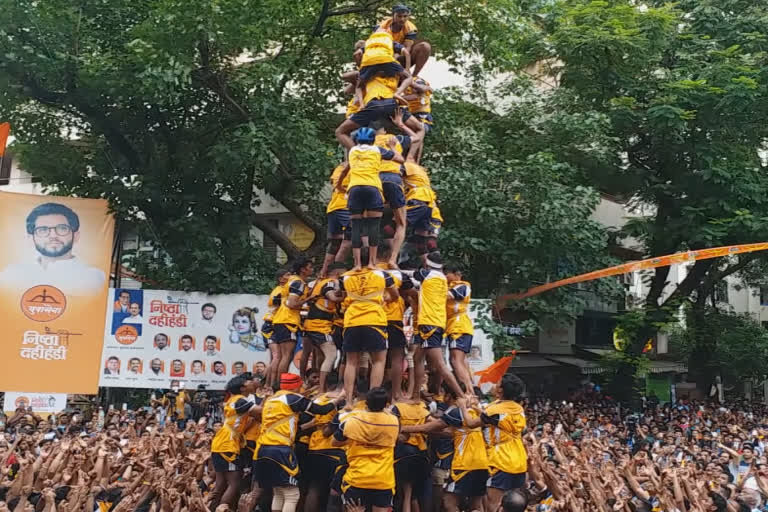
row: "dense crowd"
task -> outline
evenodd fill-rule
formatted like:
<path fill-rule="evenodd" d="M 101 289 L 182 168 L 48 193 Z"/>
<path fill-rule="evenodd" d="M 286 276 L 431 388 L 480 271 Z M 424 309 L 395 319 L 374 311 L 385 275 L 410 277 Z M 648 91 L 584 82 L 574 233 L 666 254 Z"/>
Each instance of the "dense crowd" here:
<path fill-rule="evenodd" d="M 343 505 L 338 498 L 337 470 L 328 476 L 315 471 L 318 463 L 312 440 L 337 439 L 346 414 L 363 411 L 400 417 L 397 443 L 390 458 L 403 454 L 408 440 L 425 431 L 427 464 L 412 456 L 397 472 L 395 510 L 426 511 L 480 510 L 491 511 L 488 492 L 478 497 L 457 495 L 444 479 L 461 445 L 452 441 L 458 436 L 483 458 L 492 448 L 492 425 L 479 420 L 477 437 L 454 422 L 454 417 L 482 418 L 504 399 L 504 387 L 520 381 L 507 377 L 489 395 L 470 400 L 447 393 L 422 393 L 421 399 L 393 402 L 384 387 L 365 391 L 365 382 L 358 386 L 360 395 L 347 402 L 334 374 L 330 374 L 332 400 L 317 394 L 313 383 L 283 379 L 283 389 L 275 392 L 263 386 L 263 380 L 246 375 L 232 379 L 242 393 L 228 395 L 224 408 L 224 424 L 204 414 L 198 421 L 184 419 L 184 413 L 161 403 L 134 411 L 108 410 L 102 419 L 96 412 L 64 412 L 45 419 L 22 407 L 3 421 L 4 436 L 0 438 L 0 511 L 127 511 L 288 510 L 276 500 L 278 487 L 259 486 L 277 475 L 258 475 L 259 465 L 244 464 L 223 476 L 217 469 L 215 444 L 225 437 L 227 410 L 241 400 L 261 403 L 259 414 L 267 412 L 269 401 L 288 395 L 302 395 L 307 401 L 292 449 L 298 460 L 296 510 L 366 510 L 353 499 Z M 766 406 L 747 403 L 724 404 L 690 401 L 659 405 L 650 400 L 642 412 L 634 413 L 597 393 L 571 402 L 520 398 L 527 424 L 519 432 L 527 452 L 527 475 L 514 489 L 501 495 L 500 510 L 567 511 L 751 512 L 768 510 L 768 419 Z M 308 416 L 309 405 L 333 403 L 332 408 Z M 423 421 L 415 422 L 407 407 L 429 411 Z M 371 476 L 380 477 L 383 468 L 373 465 Z M 256 440 L 267 432 L 258 425 Z M 253 420 L 269 420 L 256 414 Z"/>

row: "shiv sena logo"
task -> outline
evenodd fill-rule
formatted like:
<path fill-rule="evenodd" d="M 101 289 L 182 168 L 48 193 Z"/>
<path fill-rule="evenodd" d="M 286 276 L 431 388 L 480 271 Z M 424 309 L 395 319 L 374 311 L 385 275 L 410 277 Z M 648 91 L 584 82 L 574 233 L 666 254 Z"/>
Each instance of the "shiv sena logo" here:
<path fill-rule="evenodd" d="M 27 409 L 30 405 L 30 400 L 28 397 L 24 396 L 19 396 L 15 401 L 15 409 L 24 408 L 22 409 Z"/>
<path fill-rule="evenodd" d="M 117 342 L 123 345 L 130 345 L 136 342 L 138 338 L 138 332 L 135 327 L 128 325 L 121 325 L 115 332 L 115 338 Z"/>
<path fill-rule="evenodd" d="M 24 315 L 31 320 L 38 322 L 49 322 L 58 318 L 65 312 L 67 303 L 66 297 L 62 291 L 55 287 L 50 285 L 39 285 L 28 289 L 22 296 L 20 306 Z"/>

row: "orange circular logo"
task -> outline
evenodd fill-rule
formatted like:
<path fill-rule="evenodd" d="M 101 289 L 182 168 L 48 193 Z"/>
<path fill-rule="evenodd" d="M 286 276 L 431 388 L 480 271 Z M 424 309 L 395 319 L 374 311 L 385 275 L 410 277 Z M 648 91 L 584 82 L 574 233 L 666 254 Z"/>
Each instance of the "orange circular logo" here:
<path fill-rule="evenodd" d="M 66 309 L 66 297 L 58 288 L 48 285 L 39 285 L 29 289 L 22 295 L 21 302 L 21 307 L 22 311 L 26 317 L 34 321 L 41 322 L 49 322 L 58 318 L 63 314 Z"/>
<path fill-rule="evenodd" d="M 121 344 L 126 345 L 130 345 L 136 342 L 138 338 L 138 333 L 135 327 L 128 325 L 121 325 L 115 332 L 115 339 Z"/>
<path fill-rule="evenodd" d="M 19 396 L 15 401 L 15 409 L 23 408 L 25 409 L 29 407 L 30 405 L 30 399 L 24 396 Z"/>

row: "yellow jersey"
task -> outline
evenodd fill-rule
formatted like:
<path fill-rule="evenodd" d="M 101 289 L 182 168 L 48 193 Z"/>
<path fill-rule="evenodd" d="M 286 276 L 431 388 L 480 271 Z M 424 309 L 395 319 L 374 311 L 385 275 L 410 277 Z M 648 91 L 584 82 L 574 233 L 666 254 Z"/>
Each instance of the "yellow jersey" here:
<path fill-rule="evenodd" d="M 394 280 L 388 272 L 365 268 L 358 271 L 349 271 L 342 275 L 339 283 L 342 290 L 346 293 L 349 300 L 344 317 L 344 327 L 367 326 L 374 326 L 385 327 L 387 323 L 387 317 L 383 307 L 385 290 L 394 286 Z"/>
<path fill-rule="evenodd" d="M 380 23 L 377 28 L 377 30 L 386 30 L 391 36 L 393 41 L 403 45 L 406 40 L 415 40 L 417 36 L 418 32 L 416 25 L 409 21 L 406 21 L 399 30 L 395 31 L 393 29 L 393 18 L 388 18 Z"/>
<path fill-rule="evenodd" d="M 334 410 L 326 414 L 319 414 L 315 415 L 316 430 L 311 435 L 309 441 L 309 451 L 337 451 L 341 449 L 332 445 L 332 437 L 325 437 L 322 432 L 324 427 L 330 424 L 337 413 L 338 412 Z M 331 403 L 332 398 L 327 394 L 321 394 L 313 400 L 319 405 L 323 405 Z"/>
<path fill-rule="evenodd" d="M 263 321 L 267 322 L 267 321 L 271 322 L 273 319 L 275 313 L 279 307 L 281 302 L 282 286 L 278 285 L 270 292 L 268 300 L 267 309 L 266 313 L 263 317 Z"/>
<path fill-rule="evenodd" d="M 372 100 L 377 99 L 392 99 L 397 91 L 399 83 L 399 76 L 392 76 L 388 77 L 379 75 L 374 75 L 369 81 L 365 83 L 364 90 L 365 88 L 363 100 L 365 106 Z"/>
<path fill-rule="evenodd" d="M 436 197 L 432 189 L 429 176 L 425 168 L 413 162 L 406 161 L 405 166 L 405 175 L 404 180 L 406 201 L 419 201 L 430 205 L 435 201 Z"/>
<path fill-rule="evenodd" d="M 405 301 L 399 293 L 396 301 L 388 301 L 384 303 L 384 309 L 386 313 L 388 322 L 398 322 L 402 323 L 406 307 Z M 387 264 L 383 263 L 378 266 L 387 272 L 392 278 L 394 282 L 394 287 L 399 291 L 413 289 L 414 287 L 410 277 L 397 270 L 389 270 Z"/>
<path fill-rule="evenodd" d="M 445 411 L 441 419 L 449 426 L 453 428 L 453 456 L 451 467 L 457 480 L 463 472 L 475 470 L 487 470 L 489 465 L 483 433 L 481 427 L 471 428 L 467 427 L 460 408 L 454 406 Z M 469 408 L 468 413 L 471 418 L 476 419 L 480 415 L 475 411 Z"/>
<path fill-rule="evenodd" d="M 527 454 L 522 439 L 522 433 L 526 425 L 525 417 L 522 405 L 510 400 L 501 400 L 489 405 L 485 413 L 493 422 L 488 426 L 489 449 L 489 467 L 512 474 L 527 472 Z"/>
<path fill-rule="evenodd" d="M 291 447 L 294 443 L 295 437 L 298 431 L 298 422 L 299 414 L 309 408 L 311 403 L 306 397 L 291 391 L 281 390 L 265 400 L 262 410 L 261 430 L 259 435 L 256 453 L 258 452 L 258 447 L 265 445 Z"/>
<path fill-rule="evenodd" d="M 383 160 L 391 160 L 394 156 L 393 152 L 376 146 L 364 145 L 356 145 L 349 151 L 349 188 L 356 186 L 369 186 L 377 188 L 381 192 L 383 190 L 379 174 Z"/>
<path fill-rule="evenodd" d="M 371 412 L 367 411 L 351 412 L 342 420 L 339 429 L 334 435 L 338 441 L 348 441 L 346 451 L 348 466 L 342 482 L 342 491 L 346 491 L 350 487 L 378 490 L 395 490 L 394 459 L 394 450 L 400 430 L 400 425 L 396 416 L 388 412 Z"/>
<path fill-rule="evenodd" d="M 402 402 L 397 402 L 392 405 L 391 412 L 400 419 L 401 426 L 412 425 L 423 425 L 426 421 L 430 414 L 423 402 L 419 401 L 418 403 Z M 427 450 L 426 434 L 410 434 L 408 438 L 403 444 L 415 446 L 420 450 Z"/>
<path fill-rule="evenodd" d="M 365 43 L 365 47 L 360 66 L 362 68 L 369 66 L 397 62 L 394 56 L 394 42 L 391 34 L 385 30 L 378 30 L 371 35 Z"/>
<path fill-rule="evenodd" d="M 403 151 L 402 145 L 394 135 L 388 134 L 384 134 L 380 135 L 376 135 L 374 145 L 386 150 L 390 150 L 388 142 L 392 137 L 397 141 L 395 149 L 396 152 L 402 155 Z M 379 169 L 379 173 L 392 173 L 400 175 L 401 167 L 400 163 L 389 160 L 382 160 Z"/>
<path fill-rule="evenodd" d="M 306 297 L 307 291 L 306 284 L 300 276 L 296 275 L 291 275 L 281 289 L 280 304 L 276 312 L 273 317 L 273 324 L 287 324 L 299 326 L 301 321 L 301 310 L 287 307 L 287 300 L 290 295 L 296 295 L 302 300 Z"/>
<path fill-rule="evenodd" d="M 224 418 L 222 428 L 217 432 L 212 441 L 211 448 L 211 453 L 227 454 L 222 456 L 231 458 L 230 462 L 234 461 L 241 449 L 245 444 L 245 439 L 243 434 L 248 423 L 244 417 L 255 404 L 250 401 L 243 395 L 238 394 L 230 397 L 224 404 Z"/>
<path fill-rule="evenodd" d="M 325 334 L 330 334 L 332 330 L 333 321 L 337 308 L 336 303 L 327 298 L 326 294 L 336 289 L 336 280 L 331 278 L 323 278 L 315 281 L 311 287 L 310 297 L 317 297 L 309 302 L 309 311 L 303 325 L 303 330 Z"/>
<path fill-rule="evenodd" d="M 406 95 L 416 95 L 418 97 L 408 102 L 408 108 L 410 113 L 431 113 L 431 98 L 432 94 L 431 89 L 423 93 L 419 92 L 411 86 L 406 91 Z M 421 86 L 429 87 L 429 83 L 421 77 L 414 77 L 413 82 Z"/>
<path fill-rule="evenodd" d="M 261 428 L 261 424 L 259 419 L 255 417 L 249 417 L 244 432 L 244 438 L 246 443 L 252 443 L 254 447 L 259 436 Z M 263 402 L 263 397 L 253 396 L 248 399 L 257 405 L 261 405 Z"/>
<path fill-rule="evenodd" d="M 448 292 L 450 296 L 447 300 L 447 312 L 446 335 L 458 335 L 467 334 L 472 335 L 474 331 L 472 322 L 468 314 L 468 310 L 471 298 L 471 284 L 465 281 L 456 281 L 448 284 L 449 289 Z"/>
<path fill-rule="evenodd" d="M 442 272 L 435 270 L 422 268 L 414 272 L 414 279 L 420 282 L 418 316 L 418 326 L 431 326 L 445 329 L 447 320 L 446 310 L 448 287 L 446 277 Z"/>
<path fill-rule="evenodd" d="M 354 94 L 347 104 L 346 112 L 345 117 L 347 119 L 353 115 L 361 110 L 361 107 L 357 104 L 355 95 Z"/>
<path fill-rule="evenodd" d="M 338 180 L 344 168 L 344 164 L 341 164 L 335 168 L 331 176 L 330 180 L 332 188 L 331 198 L 326 209 L 326 213 L 330 213 L 339 210 L 343 210 L 347 209 L 347 202 L 346 193 L 337 189 Z M 350 179 L 350 174 L 348 173 L 343 180 L 342 185 L 345 189 L 348 188 Z"/>

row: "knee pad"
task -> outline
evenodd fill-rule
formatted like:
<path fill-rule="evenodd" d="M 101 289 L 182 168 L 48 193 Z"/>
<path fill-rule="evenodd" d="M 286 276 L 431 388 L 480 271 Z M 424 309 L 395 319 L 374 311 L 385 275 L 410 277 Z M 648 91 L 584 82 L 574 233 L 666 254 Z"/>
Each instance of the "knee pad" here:
<path fill-rule="evenodd" d="M 379 243 L 380 235 L 379 229 L 380 225 L 380 218 L 377 217 L 373 218 L 368 218 L 364 219 L 366 224 L 366 233 L 368 236 L 368 245 L 371 247 L 377 247 Z"/>
<path fill-rule="evenodd" d="M 360 356 L 358 367 L 359 368 L 368 368 L 370 361 L 370 357 L 368 352 L 363 352 Z"/>
<path fill-rule="evenodd" d="M 293 486 L 291 487 L 284 487 L 283 490 L 284 501 L 284 505 L 282 510 L 286 512 L 295 512 L 297 506 L 300 499 L 300 492 L 298 487 Z"/>
<path fill-rule="evenodd" d="M 438 250 L 437 242 L 437 238 L 433 237 L 430 237 L 426 238 L 425 236 L 426 253 L 430 253 L 434 252 Z"/>
<path fill-rule="evenodd" d="M 351 219 L 350 221 L 351 227 L 352 248 L 362 248 L 362 237 L 363 219 Z"/>
<path fill-rule="evenodd" d="M 325 357 L 321 366 L 320 370 L 323 372 L 330 372 L 333 368 L 335 362 L 336 354 L 336 348 L 333 342 L 326 342 L 320 346 L 321 349 Z"/>
<path fill-rule="evenodd" d="M 285 502 L 284 487 L 276 487 L 272 489 L 273 493 L 272 504 L 271 506 L 272 510 L 283 510 L 284 504 Z"/>
<path fill-rule="evenodd" d="M 342 240 L 340 239 L 330 239 L 328 240 L 327 249 L 327 254 L 332 255 L 336 255 L 338 252 L 341 246 Z"/>

